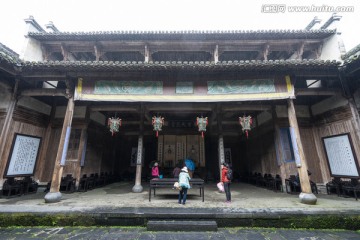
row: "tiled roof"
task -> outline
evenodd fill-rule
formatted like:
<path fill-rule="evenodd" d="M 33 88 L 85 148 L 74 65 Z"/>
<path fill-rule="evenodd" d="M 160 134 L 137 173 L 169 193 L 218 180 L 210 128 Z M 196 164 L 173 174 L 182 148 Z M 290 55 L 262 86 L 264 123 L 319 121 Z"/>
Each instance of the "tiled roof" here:
<path fill-rule="evenodd" d="M 19 58 L 19 55 L 15 52 L 11 50 L 11 49 L 0 43 L 0 69 L 2 69 L 4 71 L 13 75 L 15 75 L 18 70 L 20 69 L 16 68 L 20 66 L 22 62 Z"/>
<path fill-rule="evenodd" d="M 138 41 L 136 40 L 165 40 L 169 41 L 184 40 L 204 41 L 209 40 L 260 40 L 283 39 L 324 39 L 334 34 L 337 30 L 318 29 L 316 30 L 253 30 L 241 31 L 237 30 L 219 31 L 107 31 L 85 32 L 31 32 L 27 35 L 40 41 L 87 41 L 118 40 Z"/>
<path fill-rule="evenodd" d="M 214 63 L 214 62 L 169 62 L 151 62 L 147 63 L 143 62 L 123 62 L 101 61 L 97 62 L 73 61 L 59 61 L 37 62 L 25 62 L 23 66 L 23 71 L 40 70 L 45 69 L 49 70 L 86 71 L 92 70 L 97 71 L 111 70 L 114 71 L 125 71 L 134 70 L 138 71 L 168 70 L 185 70 L 208 71 L 239 70 L 276 70 L 299 69 L 315 69 L 319 68 L 322 69 L 326 68 L 337 69 L 341 62 L 334 61 L 312 60 L 275 60 L 263 61 L 259 60 L 257 61 L 253 60 L 251 61 L 230 61 Z"/>
<path fill-rule="evenodd" d="M 359 44 L 347 52 L 342 56 L 342 59 L 345 60 L 349 58 L 353 55 L 360 51 L 360 44 Z"/>
<path fill-rule="evenodd" d="M 18 63 L 22 61 L 19 59 L 19 55 L 17 53 L 6 46 L 0 43 L 0 62 L 5 61 L 9 63 Z"/>

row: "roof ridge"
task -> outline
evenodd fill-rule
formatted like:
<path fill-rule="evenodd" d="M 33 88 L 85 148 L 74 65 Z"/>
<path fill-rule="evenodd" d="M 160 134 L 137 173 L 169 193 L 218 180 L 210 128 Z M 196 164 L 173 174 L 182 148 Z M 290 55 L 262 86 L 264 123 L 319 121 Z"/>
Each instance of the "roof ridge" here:
<path fill-rule="evenodd" d="M 90 35 L 97 34 L 220 34 L 218 33 L 227 34 L 236 34 L 265 33 L 313 33 L 326 32 L 331 33 L 337 31 L 334 29 L 312 29 L 308 30 L 304 29 L 265 29 L 243 30 L 239 30 L 230 29 L 226 30 L 121 30 L 91 31 L 73 31 L 51 32 L 29 32 L 28 35 L 53 35 L 76 34 L 92 34 Z"/>

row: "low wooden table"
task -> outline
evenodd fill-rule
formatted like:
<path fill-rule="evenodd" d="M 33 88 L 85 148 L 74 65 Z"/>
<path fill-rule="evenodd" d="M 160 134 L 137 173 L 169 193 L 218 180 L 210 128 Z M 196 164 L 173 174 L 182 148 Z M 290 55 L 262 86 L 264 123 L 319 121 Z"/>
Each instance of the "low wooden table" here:
<path fill-rule="evenodd" d="M 156 191 L 155 193 L 156 188 L 168 188 L 170 189 L 174 187 L 174 183 L 177 182 L 178 182 L 178 178 L 161 178 L 163 179 L 158 178 L 154 178 L 150 180 L 149 195 L 149 203 L 151 200 L 151 193 L 153 189 L 154 195 L 155 196 Z M 202 197 L 202 202 L 204 202 L 204 180 L 199 178 L 193 178 L 189 180 L 191 188 L 199 188 L 200 190 L 200 197 Z"/>

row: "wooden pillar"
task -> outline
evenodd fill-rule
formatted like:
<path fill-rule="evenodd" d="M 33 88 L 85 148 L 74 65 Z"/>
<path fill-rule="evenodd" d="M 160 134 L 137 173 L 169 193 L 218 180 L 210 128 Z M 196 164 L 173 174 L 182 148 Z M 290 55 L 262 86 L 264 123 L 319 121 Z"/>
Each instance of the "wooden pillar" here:
<path fill-rule="evenodd" d="M 86 126 L 82 128 L 81 133 L 79 147 L 77 157 L 77 161 L 75 173 L 76 184 L 75 185 L 77 191 L 79 188 L 79 187 L 81 176 L 82 163 L 83 159 L 84 158 L 86 153 L 87 135 L 87 126 L 89 125 L 86 125 Z"/>
<path fill-rule="evenodd" d="M 46 161 L 46 155 L 48 150 L 49 144 L 51 138 L 52 128 L 52 123 L 55 115 L 56 109 L 56 104 L 53 104 L 50 115 L 50 120 L 46 130 L 45 133 L 42 143 L 41 150 L 39 158 L 39 164 L 37 164 L 35 177 L 36 175 L 38 179 L 41 182 L 44 171 L 47 171 L 44 168 Z"/>
<path fill-rule="evenodd" d="M 356 106 L 355 102 L 353 98 L 349 98 L 348 100 L 350 109 L 351 109 L 352 116 L 352 120 L 357 138 L 359 142 L 360 140 L 360 120 L 359 113 Z"/>
<path fill-rule="evenodd" d="M 144 121 L 144 108 L 143 104 L 141 104 L 140 115 L 140 133 L 138 139 L 137 159 L 135 184 L 132 189 L 133 192 L 138 193 L 142 192 L 143 190 L 143 188 L 141 184 L 142 164 L 143 152 L 143 141 Z"/>
<path fill-rule="evenodd" d="M 280 128 L 278 122 L 276 111 L 276 106 L 273 106 L 272 111 L 272 115 L 274 127 L 275 146 L 276 154 L 278 162 L 279 160 L 278 164 L 280 169 L 280 175 L 282 182 L 282 189 L 285 189 L 286 186 L 285 185 L 286 174 L 285 165 L 283 161 L 282 162 L 282 157 L 283 151 L 281 147 Z"/>
<path fill-rule="evenodd" d="M 291 135 L 296 163 L 300 180 L 301 188 L 302 192 L 300 193 L 299 197 L 302 203 L 309 204 L 315 204 L 317 200 L 316 196 L 312 193 L 309 179 L 307 171 L 307 163 L 304 152 L 297 120 L 296 115 L 294 104 L 292 99 L 288 99 L 288 116 L 291 129 Z"/>
<path fill-rule="evenodd" d="M 74 103 L 73 96 L 70 96 L 68 102 L 61 134 L 59 146 L 57 152 L 53 173 L 51 185 L 50 192 L 45 195 L 45 202 L 48 203 L 59 202 L 61 199 L 61 193 L 59 192 L 62 175 L 63 169 L 63 165 L 62 160 L 64 160 L 66 156 L 67 152 L 67 145 L 71 130 L 71 126 L 74 109 Z"/>
<path fill-rule="evenodd" d="M 15 107 L 16 107 L 17 99 L 17 92 L 19 80 L 17 78 L 15 84 L 13 91 L 13 93 L 8 106 L 4 123 L 3 127 L 1 131 L 0 140 L 0 160 L 3 159 L 5 160 L 6 158 L 7 157 L 3 156 L 5 146 L 9 138 L 9 133 Z M 6 166 L 6 162 L 0 164 L 0 172 L 1 176 L 0 178 L 2 179 L 3 174 L 5 166 Z"/>

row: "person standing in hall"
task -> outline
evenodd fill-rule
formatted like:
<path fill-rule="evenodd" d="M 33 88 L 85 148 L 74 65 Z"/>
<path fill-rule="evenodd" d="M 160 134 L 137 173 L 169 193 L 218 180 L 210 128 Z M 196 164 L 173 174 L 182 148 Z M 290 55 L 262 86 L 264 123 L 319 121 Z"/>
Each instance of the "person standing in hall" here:
<path fill-rule="evenodd" d="M 174 178 L 178 178 L 181 171 L 181 165 L 179 164 L 177 164 L 174 169 L 173 172 L 173 176 Z"/>
<path fill-rule="evenodd" d="M 185 205 L 187 196 L 187 192 L 190 187 L 189 180 L 191 179 L 188 173 L 188 170 L 186 166 L 182 168 L 180 173 L 179 176 L 179 186 L 181 187 L 181 191 L 180 189 L 179 194 L 178 203 L 181 204 Z"/>
<path fill-rule="evenodd" d="M 223 183 L 226 196 L 226 203 L 231 203 L 231 197 L 230 186 L 231 180 L 228 179 L 227 175 L 229 168 L 229 167 L 228 163 L 224 162 L 223 162 L 221 166 L 222 171 L 221 172 L 221 182 Z"/>

